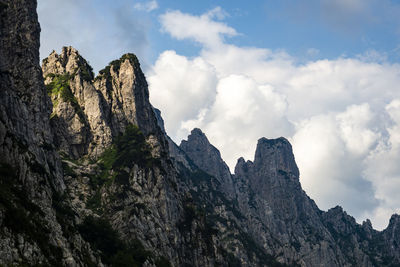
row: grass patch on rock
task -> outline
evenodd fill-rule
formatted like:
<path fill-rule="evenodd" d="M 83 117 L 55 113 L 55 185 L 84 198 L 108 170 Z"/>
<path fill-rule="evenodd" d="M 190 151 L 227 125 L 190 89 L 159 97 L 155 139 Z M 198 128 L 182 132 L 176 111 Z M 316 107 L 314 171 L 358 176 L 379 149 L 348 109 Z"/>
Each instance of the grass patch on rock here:
<path fill-rule="evenodd" d="M 108 221 L 102 218 L 96 218 L 89 215 L 78 228 L 80 233 L 85 240 L 91 244 L 92 248 L 99 251 L 103 262 L 110 266 L 142 266 L 146 260 L 153 263 L 158 267 L 167 267 L 171 266 L 168 260 L 162 257 L 155 257 L 151 252 L 147 251 L 139 240 L 135 239 L 128 243 L 121 240 L 119 234 L 113 229 Z"/>
<path fill-rule="evenodd" d="M 136 125 L 128 125 L 124 133 L 115 139 L 112 145 L 104 151 L 98 162 L 101 169 L 101 173 L 91 179 L 94 186 L 100 186 L 107 182 L 114 181 L 118 182 L 121 184 L 129 184 L 129 174 L 126 170 L 126 168 L 130 169 L 136 164 L 143 168 L 150 168 L 156 165 L 160 166 L 160 160 L 152 157 L 150 146 L 147 143 L 143 134 Z"/>
<path fill-rule="evenodd" d="M 71 90 L 70 85 L 70 81 L 72 77 L 69 73 L 57 74 L 52 73 L 47 75 L 47 77 L 51 77 L 52 81 L 46 85 L 47 93 L 51 98 L 53 102 L 53 106 L 56 107 L 58 106 L 60 100 L 70 103 L 73 108 L 78 115 L 81 122 L 85 122 L 85 117 L 83 112 L 77 100 Z M 55 117 L 57 115 L 52 113 L 51 118 Z"/>

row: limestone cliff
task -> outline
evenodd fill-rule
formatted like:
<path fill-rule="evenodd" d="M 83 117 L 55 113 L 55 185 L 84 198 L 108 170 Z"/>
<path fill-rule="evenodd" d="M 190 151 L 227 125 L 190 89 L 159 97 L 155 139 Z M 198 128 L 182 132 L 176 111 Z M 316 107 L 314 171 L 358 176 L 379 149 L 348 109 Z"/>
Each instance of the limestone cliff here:
<path fill-rule="evenodd" d="M 65 213 L 70 211 L 67 201 L 63 201 L 63 197 L 66 187 L 63 180 L 61 163 L 54 147 L 49 120 L 52 105 L 48 97 L 43 83 L 42 74 L 39 64 L 39 37 L 40 29 L 36 13 L 36 1 L 14 0 L 0 2 L 0 122 L 0 257 L 0 265 L 74 265 L 78 262 L 84 262 L 85 258 L 89 259 L 93 262 L 97 262 L 89 245 L 77 234 L 72 232 L 68 237 L 62 229 L 69 227 L 75 227 L 75 222 L 66 220 Z"/>
<path fill-rule="evenodd" d="M 90 154 L 97 155 L 102 152 L 101 147 L 105 147 L 111 144 L 111 130 L 109 126 L 106 122 L 107 115 L 104 111 L 102 103 L 102 95 L 96 90 L 91 82 L 93 79 L 92 69 L 73 47 L 64 47 L 60 55 L 53 51 L 50 56 L 43 61 L 42 68 L 48 93 L 53 103 L 53 110 L 50 119 L 54 133 L 55 143 L 58 149 L 65 154 L 74 158 L 78 158 L 90 152 Z M 93 145 L 94 143 L 99 144 L 97 150 Z"/>
<path fill-rule="evenodd" d="M 313 201 L 309 199 L 302 189 L 299 180 L 299 172 L 294 159 L 291 146 L 285 138 L 272 139 L 261 138 L 258 142 L 254 162 L 239 160 L 235 170 L 234 180 L 238 193 L 238 199 L 240 208 L 248 219 L 254 223 L 249 226 L 249 230 L 257 241 L 269 248 L 274 255 L 278 255 L 280 261 L 288 263 L 294 261 L 303 266 L 312 266 L 320 264 L 327 266 L 341 266 L 346 263 L 342 260 L 341 252 L 332 239 L 329 233 L 321 222 L 320 211 Z"/>
<path fill-rule="evenodd" d="M 233 175 L 218 152 L 200 129 L 194 129 L 188 139 L 177 146 L 166 134 L 160 112 L 149 104 L 149 94 L 146 80 L 135 55 L 127 54 L 111 62 L 95 77 L 88 62 L 73 47 L 64 47 L 59 55 L 54 51 L 43 62 L 41 70 L 38 55 L 40 29 L 35 10 L 37 2 L 25 0 L 0 0 L 0 252 L 0 265 L 89 266 L 379 266 L 396 266 L 400 265 L 399 230 L 400 218 L 393 214 L 388 228 L 380 232 L 373 229 L 369 220 L 360 225 L 339 207 L 323 213 L 301 188 L 298 169 L 289 143 L 285 138 L 259 140 L 253 162 L 239 159 Z"/>
<path fill-rule="evenodd" d="M 234 198 L 234 191 L 232 179 L 229 169 L 225 162 L 222 159 L 220 153 L 214 146 L 210 144 L 207 138 L 203 132 L 199 129 L 194 129 L 188 137 L 188 140 L 183 140 L 180 145 L 180 149 L 185 152 L 188 157 L 193 160 L 193 161 L 198 167 L 206 172 L 213 177 L 217 179 L 217 182 L 221 185 L 221 189 L 230 199 Z"/>
<path fill-rule="evenodd" d="M 211 266 L 225 262 L 227 257 L 238 260 L 242 259 L 246 266 L 261 260 L 250 258 L 244 241 L 235 241 L 235 249 L 226 247 L 232 240 L 218 247 L 218 240 L 231 232 L 224 229 L 224 236 L 217 236 L 218 228 L 211 223 L 210 218 L 221 218 L 227 204 L 232 211 L 233 205 L 216 189 L 224 189 L 226 185 L 210 183 L 213 177 L 208 175 L 191 162 L 189 158 L 165 133 L 160 113 L 149 104 L 147 85 L 137 59 L 133 54 L 127 54 L 112 62 L 95 77 L 88 75 L 89 79 L 84 78 L 81 69 L 91 71 L 86 62 L 73 47 L 65 47 L 59 55 L 54 52 L 43 61 L 43 73 L 48 93 L 54 104 L 51 120 L 57 147 L 62 156 L 64 168 L 64 180 L 69 190 L 68 198 L 72 199 L 73 207 L 80 219 L 101 217 L 107 219 L 127 246 L 137 239 L 147 249 L 153 251 L 155 259 L 167 259 L 174 265 Z M 113 265 L 106 256 L 107 252 L 104 248 L 100 253 L 104 262 Z M 216 154 L 215 160 L 219 157 L 219 152 L 207 142 L 211 152 Z M 241 229 L 235 228 L 238 236 L 242 236 Z M 232 181 L 228 180 L 231 186 L 229 193 L 233 193 Z M 63 91 L 67 92 L 68 98 L 63 97 Z M 96 142 L 101 138 L 108 142 Z M 204 204 L 209 202 L 209 206 L 205 210 Z M 100 123 L 105 127 L 95 128 Z M 90 241 L 84 232 L 84 239 Z M 128 253 L 124 249 L 119 253 Z M 274 262 L 269 257 L 267 262 Z M 225 164 L 223 171 L 228 170 Z"/>
<path fill-rule="evenodd" d="M 236 205 L 237 212 L 234 216 L 239 225 L 259 245 L 265 249 L 266 253 L 273 256 L 278 262 L 289 264 L 297 264 L 303 266 L 396 266 L 399 262 L 399 251 L 397 226 L 399 222 L 398 215 L 393 215 L 388 228 L 381 232 L 374 230 L 368 220 L 361 225 L 357 224 L 354 218 L 347 215 L 339 206 L 326 212 L 321 211 L 302 189 L 299 180 L 299 171 L 295 162 L 291 146 L 285 138 L 271 139 L 261 138 L 258 142 L 253 163 L 240 158 L 235 168 L 235 174 L 231 176 L 234 184 Z M 204 170 L 215 175 L 217 180 L 221 178 L 219 172 L 213 172 L 212 165 L 203 164 L 204 142 L 193 142 L 193 134 L 200 135 L 199 130 L 195 129 L 192 133 L 187 142 L 183 142 L 183 146 L 191 160 L 200 166 L 204 166 Z M 219 157 L 214 163 L 223 161 Z M 228 173 L 224 172 L 222 176 L 226 177 Z M 202 136 L 202 141 L 207 140 Z"/>
<path fill-rule="evenodd" d="M 109 146 L 114 138 L 122 134 L 127 126 L 131 124 L 138 125 L 142 131 L 151 142 L 154 148 L 154 153 L 159 154 L 165 145 L 162 141 L 160 128 L 158 127 L 156 118 L 152 107 L 148 101 L 148 92 L 147 83 L 141 70 L 140 65 L 135 55 L 131 54 L 125 54 L 118 60 L 112 61 L 95 79 L 91 67 L 78 51 L 71 47 L 64 47 L 59 55 L 53 51 L 49 56 L 43 60 L 43 73 L 49 94 L 54 104 L 51 121 L 55 130 L 55 138 L 60 151 L 75 159 L 86 155 L 96 158 L 103 152 L 105 147 Z"/>

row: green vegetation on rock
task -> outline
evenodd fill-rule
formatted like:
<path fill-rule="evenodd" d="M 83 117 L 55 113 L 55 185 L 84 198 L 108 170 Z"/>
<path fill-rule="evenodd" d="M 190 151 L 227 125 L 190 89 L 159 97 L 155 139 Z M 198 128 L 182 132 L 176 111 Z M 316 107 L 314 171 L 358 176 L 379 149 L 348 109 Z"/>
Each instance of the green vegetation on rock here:
<path fill-rule="evenodd" d="M 153 262 L 158 267 L 167 267 L 171 266 L 167 259 L 160 257 L 156 257 L 149 251 L 145 250 L 141 242 L 136 239 L 128 243 L 122 241 L 117 232 L 112 227 L 108 221 L 104 219 L 88 216 L 78 228 L 80 233 L 85 240 L 91 244 L 92 248 L 99 251 L 103 262 L 110 266 L 142 266 L 145 261 Z"/>
<path fill-rule="evenodd" d="M 84 118 L 84 114 L 77 100 L 73 94 L 70 87 L 70 83 L 71 75 L 67 73 L 61 74 L 55 74 L 51 73 L 46 76 L 52 78 L 52 81 L 48 84 L 46 86 L 47 91 L 48 95 L 52 98 L 53 102 L 53 106 L 56 108 L 61 98 L 62 101 L 70 103 L 73 108 L 78 115 L 82 123 L 85 119 Z M 53 118 L 57 115 L 53 112 L 49 118 Z"/>
<path fill-rule="evenodd" d="M 103 210 L 101 204 L 101 194 L 99 189 L 97 189 L 93 196 L 87 200 L 86 206 L 90 209 L 98 214 L 101 214 Z"/>
<path fill-rule="evenodd" d="M 160 166 L 160 160 L 152 157 L 151 150 L 144 136 L 136 125 L 128 125 L 123 134 L 116 138 L 111 146 L 105 150 L 98 160 L 98 165 L 100 168 L 100 172 L 96 175 L 87 175 L 90 180 L 90 184 L 95 191 L 92 197 L 88 199 L 86 204 L 88 208 L 99 214 L 102 212 L 100 191 L 103 185 L 108 185 L 114 182 L 123 185 L 129 185 L 129 169 L 133 167 L 135 164 L 143 168 L 150 168 L 156 166 Z M 64 171 L 68 171 L 67 167 Z"/>
<path fill-rule="evenodd" d="M 118 72 L 121 65 L 125 60 L 129 60 L 132 65 L 136 66 L 140 66 L 139 60 L 137 59 L 136 55 L 135 55 L 131 53 L 126 53 L 128 54 L 124 54 L 120 59 L 111 61 L 105 68 L 99 71 L 99 75 L 97 76 L 95 80 L 96 80 L 102 77 L 108 78 L 111 77 L 111 69 L 112 69 L 116 72 Z"/>
<path fill-rule="evenodd" d="M 77 70 L 76 69 L 74 74 L 80 73 L 81 76 L 83 80 L 88 81 L 92 81 L 94 76 L 93 69 L 86 60 L 82 58 L 82 59 L 84 62 L 84 64 L 80 65 Z"/>
<path fill-rule="evenodd" d="M 153 167 L 155 165 L 159 165 L 159 160 L 152 157 L 151 150 L 146 141 L 144 136 L 136 125 L 128 125 L 124 133 L 115 139 L 114 143 L 107 149 L 103 153 L 99 160 L 99 164 L 102 170 L 101 174 L 95 179 L 95 184 L 100 185 L 109 180 L 110 176 L 118 182 L 125 184 L 127 183 L 128 175 L 125 170 L 126 167 L 131 168 L 135 164 L 139 165 L 140 167 L 147 168 Z"/>
<path fill-rule="evenodd" d="M 116 138 L 114 148 L 116 151 L 116 155 L 115 160 L 112 165 L 113 168 L 132 167 L 134 163 L 139 165 L 143 167 L 152 167 L 156 160 L 152 157 L 150 148 L 145 139 L 145 137 L 136 125 L 128 125 L 125 130 L 124 134 Z"/>

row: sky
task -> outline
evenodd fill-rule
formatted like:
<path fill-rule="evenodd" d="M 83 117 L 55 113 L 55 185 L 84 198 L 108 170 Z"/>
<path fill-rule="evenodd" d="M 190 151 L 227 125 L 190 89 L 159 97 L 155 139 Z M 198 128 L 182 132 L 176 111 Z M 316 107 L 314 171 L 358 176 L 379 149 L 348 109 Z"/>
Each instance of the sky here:
<path fill-rule="evenodd" d="M 247 160 L 253 160 L 257 140 L 262 137 L 273 138 L 284 136 L 291 142 L 300 173 L 300 180 L 304 190 L 324 211 L 339 204 L 360 223 L 367 218 L 371 219 L 374 228 L 383 230 L 387 225 L 391 214 L 400 212 L 400 89 L 400 1 L 388 0 L 260 0 L 249 3 L 237 0 L 198 1 L 72 0 L 38 0 L 38 12 L 41 25 L 41 58 L 45 57 L 53 50 L 60 51 L 62 46 L 72 45 L 86 58 L 97 71 L 124 53 L 133 52 L 138 56 L 149 84 L 151 103 L 162 112 L 167 132 L 178 145 L 196 127 L 201 128 L 216 147 L 233 172 L 237 159 L 242 156 Z"/>

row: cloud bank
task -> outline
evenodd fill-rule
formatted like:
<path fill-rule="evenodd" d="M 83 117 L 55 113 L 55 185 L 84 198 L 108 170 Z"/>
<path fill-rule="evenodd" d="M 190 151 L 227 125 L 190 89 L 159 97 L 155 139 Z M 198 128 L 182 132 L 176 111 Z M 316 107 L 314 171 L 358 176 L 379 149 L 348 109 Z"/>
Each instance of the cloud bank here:
<path fill-rule="evenodd" d="M 320 60 L 297 64 L 295 59 L 283 51 L 274 51 L 263 48 L 234 46 L 226 40 L 240 34 L 221 20 L 227 15 L 222 9 L 217 8 L 198 16 L 171 10 L 160 16 L 162 30 L 178 40 L 191 40 L 203 48 L 196 57 L 188 58 L 173 51 L 166 51 L 160 55 L 148 76 L 152 104 L 162 110 L 168 134 L 179 143 L 195 126 L 203 129 L 212 143 L 216 145 L 232 170 L 238 157 L 243 156 L 248 159 L 253 159 L 257 139 L 261 137 L 273 138 L 284 136 L 290 139 L 301 174 L 301 182 L 303 187 L 323 210 L 339 204 L 360 221 L 370 217 L 375 228 L 381 229 L 387 226 L 390 215 L 400 209 L 400 176 L 400 107 L 400 65 L 388 63 L 375 52 L 372 59 L 369 52 L 356 58 L 338 58 L 334 60 Z M 365 12 L 362 1 L 337 1 L 335 8 L 346 8 L 347 12 Z M 309 48 L 315 54 L 315 48 Z"/>

